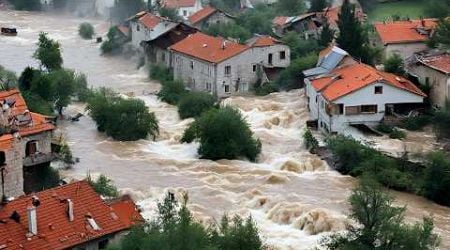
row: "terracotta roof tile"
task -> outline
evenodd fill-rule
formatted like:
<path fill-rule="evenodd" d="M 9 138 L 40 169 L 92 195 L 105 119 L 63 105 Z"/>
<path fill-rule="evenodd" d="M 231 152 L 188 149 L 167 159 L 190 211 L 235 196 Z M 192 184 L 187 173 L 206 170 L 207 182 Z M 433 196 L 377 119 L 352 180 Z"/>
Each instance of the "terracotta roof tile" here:
<path fill-rule="evenodd" d="M 421 63 L 442 72 L 446 74 L 450 74 L 450 53 L 446 53 L 444 54 L 438 55 L 421 58 L 420 61 Z"/>
<path fill-rule="evenodd" d="M 138 223 L 144 222 L 144 220 L 137 208 L 135 204 L 130 198 L 127 198 L 122 200 L 118 201 L 115 202 L 110 205 L 113 209 L 115 214 L 119 217 L 119 219 L 123 222 L 129 227 L 130 227 Z"/>
<path fill-rule="evenodd" d="M 196 2 L 196 0 L 163 0 L 162 2 L 162 6 L 166 8 L 171 8 L 175 9 L 183 7 L 194 7 Z"/>
<path fill-rule="evenodd" d="M 406 79 L 390 73 L 379 71 L 369 65 L 361 64 L 352 64 L 336 69 L 326 76 L 312 80 L 312 86 L 326 98 L 327 100 L 332 101 L 379 81 L 382 81 L 397 88 L 408 91 L 421 96 L 426 96 L 420 89 L 411 82 Z"/>
<path fill-rule="evenodd" d="M 374 25 L 377 32 L 383 44 L 407 43 L 414 42 L 423 42 L 427 40 L 429 36 L 425 34 L 419 34 L 421 33 L 416 29 L 420 27 L 430 31 L 436 27 L 437 23 L 437 19 L 425 19 L 421 20 L 399 21 L 388 23 L 375 23 Z"/>
<path fill-rule="evenodd" d="M 38 234 L 27 238 L 28 226 L 27 207 L 31 206 L 32 195 L 23 196 L 4 205 L 0 211 L 0 219 L 5 223 L 0 223 L 0 244 L 5 245 L 8 250 L 24 249 L 43 250 L 64 249 L 71 248 L 82 243 L 110 234 L 119 232 L 128 229 L 129 225 L 127 221 L 123 221 L 116 213 L 123 213 L 123 215 L 130 210 L 117 212 L 112 207 L 108 206 L 90 186 L 86 181 L 82 181 L 46 190 L 35 194 L 40 199 L 40 204 L 37 208 L 37 224 Z M 72 199 L 74 210 L 74 221 L 69 221 L 67 213 L 68 203 L 66 199 Z M 91 216 L 100 228 L 100 230 L 94 230 L 87 221 L 86 216 Z M 16 222 L 10 218 L 11 214 L 15 211 L 20 215 L 20 221 Z"/>
<path fill-rule="evenodd" d="M 178 52 L 206 61 L 214 63 L 218 63 L 234 56 L 248 49 L 248 47 L 237 43 L 225 40 L 222 38 L 209 36 L 200 32 L 198 32 L 188 36 L 184 39 L 170 47 L 171 50 Z"/>
<path fill-rule="evenodd" d="M 203 20 L 218 11 L 218 10 L 210 6 L 208 6 L 204 8 L 195 13 L 188 18 L 188 19 L 191 24 L 195 24 Z"/>
<path fill-rule="evenodd" d="M 146 28 L 150 29 L 154 29 L 162 20 L 162 18 L 158 16 L 154 15 L 150 13 L 148 13 L 139 18 L 139 22 L 143 24 Z"/>
<path fill-rule="evenodd" d="M 260 36 L 256 38 L 251 42 L 250 46 L 253 47 L 259 47 L 272 46 L 277 44 L 281 44 L 282 42 L 270 36 L 266 36 L 268 35 L 264 36 Z"/>
<path fill-rule="evenodd" d="M 285 16 L 278 16 L 274 18 L 272 22 L 275 26 L 281 26 L 285 25 L 289 17 Z"/>

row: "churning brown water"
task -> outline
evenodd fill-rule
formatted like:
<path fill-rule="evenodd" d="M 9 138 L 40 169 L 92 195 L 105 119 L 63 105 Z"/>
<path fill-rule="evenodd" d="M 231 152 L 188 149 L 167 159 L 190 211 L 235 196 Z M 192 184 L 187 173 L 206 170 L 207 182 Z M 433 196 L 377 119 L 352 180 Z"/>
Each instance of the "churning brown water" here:
<path fill-rule="evenodd" d="M 161 133 L 156 142 L 145 140 L 134 142 L 115 142 L 96 131 L 95 123 L 88 117 L 83 117 L 78 123 L 62 122 L 59 132 L 65 134 L 75 156 L 80 158 L 80 162 L 63 174 L 68 178 L 84 178 L 88 172 L 94 175 L 102 173 L 113 179 L 116 185 L 124 192 L 132 194 L 143 208 L 145 217 L 152 217 L 157 201 L 168 189 L 174 190 L 179 197 L 188 192 L 190 208 L 198 219 L 208 221 L 214 216 L 217 220 L 223 213 L 247 215 L 251 214 L 256 220 L 266 243 L 281 249 L 303 249 L 312 247 L 327 232 L 342 229 L 346 221 L 345 216 L 348 212 L 347 198 L 355 183 L 354 179 L 331 170 L 321 160 L 304 150 L 301 137 L 308 114 L 302 91 L 298 90 L 285 93 L 278 93 L 263 97 L 231 97 L 224 102 L 237 107 L 243 112 L 256 136 L 263 142 L 263 151 L 257 164 L 236 160 L 209 161 L 197 159 L 197 144 L 182 144 L 178 142 L 184 130 L 191 120 L 180 121 L 175 107 L 161 102 L 154 95 L 146 94 L 158 90 L 159 85 L 147 79 L 145 70 L 136 70 L 136 62 L 119 57 L 100 57 L 99 44 L 78 38 L 77 27 L 84 20 L 63 16 L 24 12 L 0 11 L 0 26 L 16 26 L 19 32 L 17 37 L 0 37 L 0 65 L 19 73 L 28 65 L 38 66 L 32 56 L 39 31 L 49 32 L 50 37 L 61 41 L 65 66 L 87 74 L 89 83 L 94 86 L 108 86 L 122 93 L 132 93 L 146 102 L 151 111 L 155 112 L 160 123 Z M 413 222 L 431 214 L 435 217 L 436 230 L 443 238 L 444 249 L 450 247 L 450 209 L 437 205 L 417 196 L 394 192 L 399 204 L 408 206 L 407 218 Z M 108 29 L 108 24 L 98 20 L 88 20 L 94 24 L 98 33 L 103 34 Z M 66 109 L 66 114 L 84 112 L 83 106 L 75 104 Z"/>

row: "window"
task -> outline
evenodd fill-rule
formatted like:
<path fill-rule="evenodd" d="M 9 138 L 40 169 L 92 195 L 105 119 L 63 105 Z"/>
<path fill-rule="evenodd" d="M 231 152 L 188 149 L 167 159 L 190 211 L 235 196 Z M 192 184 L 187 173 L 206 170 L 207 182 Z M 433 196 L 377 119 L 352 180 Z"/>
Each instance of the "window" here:
<path fill-rule="evenodd" d="M 31 142 L 27 142 L 26 147 L 26 156 L 29 156 L 34 154 L 37 153 L 37 141 L 29 141 Z"/>
<path fill-rule="evenodd" d="M 377 105 L 362 105 L 361 108 L 361 113 L 377 113 Z"/>
<path fill-rule="evenodd" d="M 228 85 L 224 85 L 225 93 L 230 93 L 230 86 Z"/>
<path fill-rule="evenodd" d="M 99 241 L 98 245 L 98 249 L 106 249 L 109 241 L 108 239 L 104 239 L 104 240 Z"/>
<path fill-rule="evenodd" d="M 211 91 L 211 83 L 208 83 L 208 81 L 205 85 L 207 91 Z"/>
<path fill-rule="evenodd" d="M 183 10 L 183 16 L 187 16 L 187 11 L 185 10 Z"/>
<path fill-rule="evenodd" d="M 345 109 L 345 114 L 348 115 L 356 115 L 360 113 L 359 110 L 359 106 L 346 106 Z"/>
<path fill-rule="evenodd" d="M 273 62 L 273 54 L 271 53 L 269 54 L 268 55 L 268 64 L 270 64 L 270 66 Z"/>
<path fill-rule="evenodd" d="M 315 103 L 318 103 L 318 96 L 316 95 L 315 99 Z"/>
<path fill-rule="evenodd" d="M 190 68 L 193 69 L 194 69 L 194 62 L 192 61 L 190 61 Z"/>
<path fill-rule="evenodd" d="M 225 73 L 224 71 L 225 75 L 226 76 L 230 76 L 231 74 L 231 66 L 225 66 Z"/>
<path fill-rule="evenodd" d="M 375 86 L 374 93 L 377 94 L 382 94 L 383 92 L 383 86 Z"/>
<path fill-rule="evenodd" d="M 281 51 L 279 54 L 280 60 L 285 60 L 286 58 L 286 52 L 285 51 Z"/>
<path fill-rule="evenodd" d="M 6 159 L 5 152 L 1 151 L 0 152 L 0 166 L 6 165 Z"/>
<path fill-rule="evenodd" d="M 253 64 L 252 67 L 253 72 L 256 72 L 257 70 L 257 65 L 255 64 Z"/>
<path fill-rule="evenodd" d="M 141 25 L 137 24 L 136 29 L 138 31 L 140 31 L 140 26 Z"/>
<path fill-rule="evenodd" d="M 337 104 L 335 107 L 335 114 L 342 115 L 344 112 L 344 104 Z"/>

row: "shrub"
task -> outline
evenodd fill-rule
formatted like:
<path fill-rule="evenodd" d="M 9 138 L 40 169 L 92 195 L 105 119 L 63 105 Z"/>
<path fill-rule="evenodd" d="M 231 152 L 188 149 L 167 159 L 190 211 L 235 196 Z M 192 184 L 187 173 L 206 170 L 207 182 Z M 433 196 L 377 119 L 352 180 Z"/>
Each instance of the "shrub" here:
<path fill-rule="evenodd" d="M 125 40 L 121 38 L 118 30 L 117 27 L 111 27 L 108 32 L 107 34 L 107 38 L 102 44 L 100 48 L 102 52 L 102 54 L 110 54 L 112 55 L 121 53 L 122 49 L 123 49 L 123 45 L 125 42 Z"/>
<path fill-rule="evenodd" d="M 79 29 L 78 31 L 80 36 L 84 39 L 92 39 L 92 38 L 94 34 L 94 27 L 89 23 L 86 22 L 79 25 Z"/>
<path fill-rule="evenodd" d="M 106 132 L 106 134 L 116 140 L 127 141 L 133 141 L 146 138 L 150 136 L 155 139 L 159 131 L 158 122 L 154 114 L 149 112 L 148 108 L 142 100 L 136 99 L 125 99 L 118 96 L 112 91 L 108 89 L 103 88 L 93 93 L 92 97 L 88 100 L 87 110 L 97 125 L 98 130 L 102 132 Z"/>
<path fill-rule="evenodd" d="M 208 27 L 208 29 L 204 32 L 212 36 L 220 36 L 226 38 L 232 38 L 237 40 L 241 43 L 245 42 L 247 40 L 252 37 L 251 36 L 252 34 L 247 30 L 241 26 L 234 23 L 221 23 L 217 24 L 214 24 Z"/>
<path fill-rule="evenodd" d="M 269 82 L 261 85 L 257 87 L 255 87 L 255 94 L 259 96 L 264 96 L 269 94 L 275 92 L 279 91 L 278 86 L 274 83 Z"/>
<path fill-rule="evenodd" d="M 377 125 L 376 130 L 383 133 L 390 134 L 393 130 L 393 128 L 392 127 L 382 123 L 382 124 Z"/>
<path fill-rule="evenodd" d="M 188 143 L 195 139 L 199 140 L 200 144 L 198 152 L 203 158 L 214 160 L 223 159 L 235 159 L 242 156 L 254 162 L 261 151 L 261 142 L 257 139 L 253 138 L 253 134 L 243 116 L 237 109 L 228 106 L 218 109 L 211 109 L 203 114 L 186 130 L 182 141 Z"/>
<path fill-rule="evenodd" d="M 424 191 L 426 197 L 440 204 L 448 206 L 450 205 L 450 160 L 446 157 L 444 153 L 440 152 L 436 152 L 429 155 L 427 164 L 425 172 Z"/>
<path fill-rule="evenodd" d="M 402 139 L 406 138 L 406 133 L 398 129 L 394 128 L 389 135 L 390 138 L 393 139 Z"/>
<path fill-rule="evenodd" d="M 446 107 L 443 108 L 435 113 L 435 115 L 432 121 L 433 121 L 434 128 L 436 132 L 437 137 L 442 139 L 443 138 L 450 138 L 450 125 L 449 127 L 450 121 L 450 104 L 446 104 Z"/>
<path fill-rule="evenodd" d="M 319 147 L 319 143 L 315 137 L 314 137 L 309 129 L 307 129 L 303 135 L 304 143 L 305 147 L 313 153 L 314 152 L 316 152 Z"/>
<path fill-rule="evenodd" d="M 385 60 L 384 65 L 384 70 L 387 72 L 392 73 L 397 75 L 401 75 L 405 74 L 405 71 L 403 65 L 403 60 L 402 58 L 399 54 L 395 53 Z"/>
<path fill-rule="evenodd" d="M 75 162 L 73 158 L 72 152 L 69 146 L 65 143 L 61 146 L 61 147 L 58 153 L 59 159 L 64 165 L 65 168 L 68 169 L 72 167 Z"/>
<path fill-rule="evenodd" d="M 33 55 L 34 58 L 40 61 L 41 65 L 45 67 L 49 71 L 62 69 L 63 60 L 61 54 L 61 50 L 59 42 L 52 39 L 48 38 L 47 33 L 41 32 L 39 35 L 39 39 L 37 44 L 38 48 L 36 50 Z"/>
<path fill-rule="evenodd" d="M 432 118 L 428 115 L 421 115 L 413 117 L 408 117 L 403 120 L 401 126 L 402 127 L 408 130 L 415 131 L 417 131 L 423 129 L 426 125 L 430 124 Z"/>
<path fill-rule="evenodd" d="M 173 81 L 173 75 L 170 69 L 164 65 L 162 64 L 153 64 L 150 66 L 150 70 L 149 75 L 151 79 L 157 80 L 163 83 L 167 81 Z"/>
<path fill-rule="evenodd" d="M 176 105 L 180 99 L 182 95 L 184 95 L 187 91 L 184 86 L 183 82 L 179 81 L 180 80 L 177 80 L 173 81 L 166 81 L 162 83 L 162 88 L 158 94 L 157 94 L 159 98 L 163 101 L 173 105 Z"/>
<path fill-rule="evenodd" d="M 303 87 L 303 83 L 301 77 L 301 72 L 306 69 L 313 67 L 317 62 L 317 55 L 313 54 L 309 54 L 309 55 L 296 59 L 292 61 L 291 65 L 282 71 L 278 77 L 275 82 L 278 87 L 283 90 L 289 90 Z"/>
<path fill-rule="evenodd" d="M 29 91 L 22 91 L 21 93 L 24 98 L 28 108 L 31 112 L 33 112 L 46 115 L 54 115 L 54 110 L 52 104 L 41 97 L 40 96 Z"/>
<path fill-rule="evenodd" d="M 211 94 L 202 92 L 190 92 L 183 95 L 182 96 L 177 105 L 179 114 L 181 119 L 184 119 L 193 117 L 197 117 L 214 106 L 216 100 Z"/>
<path fill-rule="evenodd" d="M 90 175 L 88 175 L 87 180 L 92 187 L 95 191 L 98 194 L 108 198 L 117 198 L 119 193 L 118 192 L 117 188 L 112 184 L 112 180 L 105 176 L 105 175 L 101 174 L 95 181 L 93 180 L 92 179 Z"/>

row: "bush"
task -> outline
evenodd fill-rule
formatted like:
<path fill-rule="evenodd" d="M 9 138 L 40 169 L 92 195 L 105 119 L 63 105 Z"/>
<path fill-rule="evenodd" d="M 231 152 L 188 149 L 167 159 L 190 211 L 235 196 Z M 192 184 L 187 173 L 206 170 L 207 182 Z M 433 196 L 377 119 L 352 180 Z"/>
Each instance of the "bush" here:
<path fill-rule="evenodd" d="M 229 39 L 227 38 L 232 38 L 238 40 L 238 42 L 242 43 L 248 40 L 252 35 L 250 32 L 241 26 L 234 23 L 220 23 L 218 24 L 214 24 L 210 26 L 209 26 L 207 30 L 205 30 L 205 33 L 210 35 L 213 36 L 219 36 Z"/>
<path fill-rule="evenodd" d="M 403 60 L 399 54 L 395 53 L 385 60 L 384 65 L 384 70 L 387 72 L 392 73 L 398 75 L 404 75 L 405 73 L 405 71 L 403 65 Z"/>
<path fill-rule="evenodd" d="M 422 129 L 430 123 L 432 119 L 431 116 L 427 115 L 420 115 L 418 116 L 405 118 L 402 122 L 401 127 L 411 131 L 417 131 Z"/>
<path fill-rule="evenodd" d="M 117 188 L 112 184 L 112 180 L 106 177 L 105 175 L 101 174 L 97 179 L 96 181 L 92 180 L 91 176 L 89 175 L 88 174 L 87 180 L 92 187 L 95 191 L 97 193 L 107 198 L 117 198 L 119 194 Z"/>
<path fill-rule="evenodd" d="M 184 83 L 178 80 L 174 80 L 176 81 L 168 81 L 162 82 L 162 88 L 158 94 L 157 94 L 159 98 L 163 101 L 173 105 L 176 105 L 180 99 L 182 95 L 183 95 L 188 92 L 185 88 Z"/>
<path fill-rule="evenodd" d="M 163 83 L 167 81 L 173 81 L 173 75 L 170 69 L 164 65 L 162 64 L 153 64 L 150 66 L 150 70 L 149 75 L 151 79 L 157 80 Z"/>
<path fill-rule="evenodd" d="M 121 38 L 119 32 L 116 27 L 111 27 L 108 32 L 107 34 L 107 38 L 102 44 L 100 48 L 102 52 L 102 54 L 108 54 L 112 55 L 121 53 L 123 48 L 123 44 L 125 43 L 125 40 Z"/>
<path fill-rule="evenodd" d="M 264 96 L 269 94 L 275 92 L 279 91 L 278 86 L 274 83 L 269 82 L 261 85 L 257 87 L 255 87 L 255 94 L 259 96 Z"/>
<path fill-rule="evenodd" d="M 289 90 L 303 87 L 303 82 L 301 78 L 301 74 L 303 70 L 308 69 L 315 66 L 317 62 L 317 55 L 313 54 L 309 54 L 309 55 L 296 59 L 292 61 L 291 65 L 282 71 L 278 77 L 275 82 L 279 89 L 284 90 Z"/>
<path fill-rule="evenodd" d="M 68 169 L 72 167 L 75 162 L 73 158 L 72 152 L 69 146 L 65 143 L 61 146 L 61 147 L 58 153 L 58 156 L 59 160 L 63 163 L 65 168 Z"/>
<path fill-rule="evenodd" d="M 383 133 L 390 134 L 393 130 L 393 128 L 392 127 L 385 124 L 379 124 L 378 126 L 377 124 L 376 130 Z"/>
<path fill-rule="evenodd" d="M 390 138 L 393 139 L 402 139 L 406 138 L 406 133 L 402 131 L 395 128 L 394 128 L 389 135 Z"/>
<path fill-rule="evenodd" d="M 426 197 L 438 203 L 443 205 L 450 206 L 450 160 L 445 157 L 444 153 L 440 152 L 436 152 L 429 155 L 427 164 L 425 172 L 424 191 Z"/>
<path fill-rule="evenodd" d="M 177 105 L 179 114 L 181 119 L 184 119 L 193 117 L 197 117 L 214 106 L 216 100 L 211 94 L 202 92 L 190 92 L 183 95 L 182 96 Z"/>
<path fill-rule="evenodd" d="M 89 23 L 86 22 L 79 25 L 79 29 L 78 31 L 80 36 L 84 39 L 92 39 L 92 38 L 94 34 L 94 27 Z"/>
<path fill-rule="evenodd" d="M 450 138 L 450 125 L 449 127 L 450 121 L 450 105 L 448 102 L 445 107 L 435 113 L 435 115 L 432 121 L 433 121 L 434 128 L 436 132 L 436 136 L 441 139 L 444 138 Z"/>
<path fill-rule="evenodd" d="M 312 153 L 316 152 L 319 147 L 319 143 L 315 137 L 314 137 L 309 129 L 307 129 L 303 135 L 304 143 L 305 147 Z"/>
<path fill-rule="evenodd" d="M 127 141 L 133 141 L 146 138 L 150 136 L 155 139 L 159 131 L 158 122 L 154 114 L 149 112 L 148 108 L 142 100 L 136 99 L 125 99 L 118 96 L 112 91 L 108 89 L 103 88 L 93 93 L 94 94 L 88 101 L 87 109 L 95 122 L 99 131 L 104 132 L 109 136 L 116 140 Z"/>
<path fill-rule="evenodd" d="M 54 115 L 54 111 L 53 107 L 51 103 L 45 100 L 38 95 L 33 93 L 29 91 L 22 91 L 21 93 L 24 98 L 28 108 L 31 112 L 33 112 L 45 115 Z"/>
<path fill-rule="evenodd" d="M 213 160 L 226 159 L 235 159 L 242 156 L 254 162 L 261 151 L 261 142 L 257 139 L 253 138 L 253 134 L 241 113 L 236 109 L 227 106 L 219 109 L 211 109 L 200 116 L 185 132 L 182 141 L 188 143 L 195 139 L 199 140 L 200 146 L 198 153 L 204 158 Z"/>

